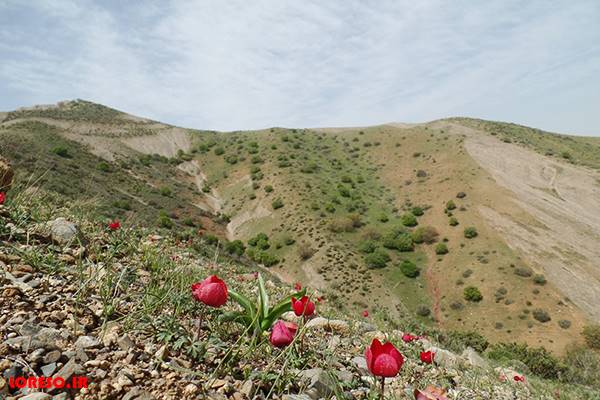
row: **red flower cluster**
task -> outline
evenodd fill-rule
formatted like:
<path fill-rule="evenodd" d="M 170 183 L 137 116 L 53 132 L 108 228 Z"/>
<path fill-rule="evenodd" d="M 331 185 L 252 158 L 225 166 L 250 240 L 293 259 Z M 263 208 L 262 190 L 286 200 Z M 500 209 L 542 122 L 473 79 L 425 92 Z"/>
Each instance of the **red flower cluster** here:
<path fill-rule="evenodd" d="M 119 220 L 115 220 L 111 222 L 108 225 L 109 230 L 113 231 L 118 230 L 121 226 L 121 225 Z"/>
<path fill-rule="evenodd" d="M 514 381 L 519 382 L 523 382 L 524 384 L 525 380 L 525 377 L 521 375 L 515 375 L 514 377 Z"/>
<path fill-rule="evenodd" d="M 406 343 L 409 343 L 418 339 L 418 336 L 415 336 L 408 333 L 406 333 L 402 336 L 402 340 Z"/>
<path fill-rule="evenodd" d="M 192 294 L 195 299 L 209 306 L 218 308 L 226 303 L 228 296 L 228 290 L 226 284 L 220 279 L 215 274 L 203 280 L 192 285 Z"/>
<path fill-rule="evenodd" d="M 0 205 L 4 204 L 5 200 L 6 200 L 6 196 L 4 192 L 0 192 Z"/>
<path fill-rule="evenodd" d="M 420 353 L 420 357 L 421 361 L 428 364 L 432 364 L 434 360 L 435 352 L 429 351 L 424 351 Z"/>
<path fill-rule="evenodd" d="M 307 317 L 315 313 L 315 307 L 314 303 L 310 301 L 308 296 L 303 296 L 299 301 L 294 297 L 291 298 L 292 307 L 296 316 L 303 316 Z"/>

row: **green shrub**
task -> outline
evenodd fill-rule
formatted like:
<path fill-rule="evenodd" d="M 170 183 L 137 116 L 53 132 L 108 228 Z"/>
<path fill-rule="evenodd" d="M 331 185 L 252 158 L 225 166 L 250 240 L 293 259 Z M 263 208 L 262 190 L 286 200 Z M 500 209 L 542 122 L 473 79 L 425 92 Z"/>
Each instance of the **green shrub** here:
<path fill-rule="evenodd" d="M 385 223 L 389 221 L 389 216 L 388 218 L 387 214 L 384 213 L 380 215 L 378 219 L 381 222 Z"/>
<path fill-rule="evenodd" d="M 411 278 L 415 278 L 419 275 L 420 271 L 418 267 L 412 262 L 408 260 L 403 260 L 401 264 L 400 265 L 400 269 L 403 274 L 407 277 Z"/>
<path fill-rule="evenodd" d="M 172 192 L 170 188 L 166 187 L 161 187 L 160 189 L 160 193 L 162 196 L 169 197 L 172 195 Z"/>
<path fill-rule="evenodd" d="M 454 217 L 450 217 L 449 220 L 449 225 L 451 226 L 455 226 L 459 225 L 459 221 Z"/>
<path fill-rule="evenodd" d="M 420 227 L 415 229 L 412 233 L 412 238 L 414 242 L 418 244 L 423 243 L 431 244 L 436 241 L 439 234 L 435 228 L 431 226 L 426 226 L 424 227 Z"/>
<path fill-rule="evenodd" d="M 532 313 L 533 317 L 538 321 L 543 323 L 548 322 L 552 319 L 551 318 L 548 312 L 544 310 L 540 309 L 535 309 Z"/>
<path fill-rule="evenodd" d="M 233 240 L 235 241 L 228 242 L 224 245 L 226 253 L 233 254 L 239 256 L 243 255 L 245 250 L 245 246 L 241 240 Z"/>
<path fill-rule="evenodd" d="M 473 302 L 477 302 L 482 301 L 483 297 L 480 291 L 477 287 L 471 286 L 465 288 L 463 293 L 465 300 Z"/>
<path fill-rule="evenodd" d="M 450 210 L 449 211 L 456 209 L 456 206 L 453 200 L 449 200 L 446 204 L 446 210 Z"/>
<path fill-rule="evenodd" d="M 530 348 L 527 344 L 507 343 L 500 343 L 492 345 L 488 353 L 488 357 L 494 360 L 508 362 L 506 361 L 516 360 L 520 361 L 526 365 L 532 373 L 543 378 L 552 379 L 558 378 L 565 370 L 565 366 L 560 360 L 555 357 L 543 347 L 535 348 Z"/>
<path fill-rule="evenodd" d="M 308 243 L 304 242 L 302 242 L 298 247 L 297 251 L 299 256 L 302 260 L 307 260 L 311 258 L 316 252 Z"/>
<path fill-rule="evenodd" d="M 264 241 L 268 242 L 269 240 L 268 236 L 264 233 L 261 232 L 256 235 L 248 240 L 248 245 L 254 247 L 256 247 L 259 241 Z"/>
<path fill-rule="evenodd" d="M 158 218 L 158 225 L 163 228 L 170 229 L 173 227 L 173 223 L 170 217 L 163 211 L 161 211 Z"/>
<path fill-rule="evenodd" d="M 544 275 L 540 274 L 536 274 L 533 279 L 534 283 L 538 285 L 544 285 L 548 282 L 547 281 Z"/>
<path fill-rule="evenodd" d="M 225 157 L 226 162 L 233 165 L 234 163 L 235 165 L 238 161 L 238 157 L 235 155 L 229 155 Z"/>
<path fill-rule="evenodd" d="M 377 268 L 384 268 L 390 260 L 390 257 L 388 253 L 382 249 L 378 249 L 373 252 L 365 256 L 365 262 L 368 268 L 374 269 Z"/>
<path fill-rule="evenodd" d="M 438 255 L 443 255 L 448 253 L 449 251 L 447 245 L 444 243 L 438 243 L 435 248 L 435 253 Z"/>
<path fill-rule="evenodd" d="M 210 234 L 206 234 L 205 236 L 204 234 L 204 239 L 208 245 L 216 245 L 219 241 L 218 237 L 214 235 Z"/>
<path fill-rule="evenodd" d="M 275 210 L 276 210 L 283 207 L 284 205 L 283 200 L 280 198 L 276 198 L 278 199 L 273 200 L 272 204 L 272 208 Z"/>
<path fill-rule="evenodd" d="M 110 164 L 107 164 L 109 163 L 103 161 L 97 164 L 96 167 L 99 171 L 106 172 L 110 172 L 111 170 Z"/>
<path fill-rule="evenodd" d="M 195 224 L 192 218 L 188 217 L 187 217 L 182 220 L 183 224 L 187 226 L 194 227 L 195 225 Z"/>
<path fill-rule="evenodd" d="M 378 243 L 372 240 L 367 240 L 363 242 L 358 246 L 358 250 L 363 253 L 368 254 L 373 253 L 378 247 Z"/>
<path fill-rule="evenodd" d="M 416 216 L 420 216 L 424 215 L 424 211 L 423 208 L 419 207 L 420 206 L 416 206 L 411 209 L 412 214 Z"/>
<path fill-rule="evenodd" d="M 468 227 L 464 229 L 464 237 L 469 239 L 474 238 L 479 235 L 475 227 Z"/>
<path fill-rule="evenodd" d="M 596 353 L 581 345 L 574 344 L 567 346 L 565 355 L 563 359 L 566 368 L 561 377 L 561 381 L 574 384 L 591 386 L 596 388 L 600 388 L 600 356 Z"/>
<path fill-rule="evenodd" d="M 406 213 L 401 217 L 401 221 L 403 225 L 408 227 L 412 227 L 417 226 L 418 222 L 415 216 L 411 213 Z"/>
<path fill-rule="evenodd" d="M 222 155 L 226 152 L 225 151 L 222 147 L 216 147 L 214 150 L 214 154 L 218 156 Z"/>
<path fill-rule="evenodd" d="M 269 193 L 273 192 L 273 187 L 270 185 L 266 185 L 264 188 L 265 192 Z"/>
<path fill-rule="evenodd" d="M 68 148 L 63 146 L 56 146 L 51 150 L 52 152 L 53 153 L 63 158 L 70 158 L 72 157 L 69 152 Z"/>
<path fill-rule="evenodd" d="M 582 334 L 584 337 L 586 342 L 589 347 L 596 350 L 600 349 L 600 324 L 596 324 L 592 325 L 588 325 L 583 328 Z"/>
<path fill-rule="evenodd" d="M 571 325 L 571 321 L 564 319 L 558 321 L 558 325 L 563 329 L 569 329 Z"/>

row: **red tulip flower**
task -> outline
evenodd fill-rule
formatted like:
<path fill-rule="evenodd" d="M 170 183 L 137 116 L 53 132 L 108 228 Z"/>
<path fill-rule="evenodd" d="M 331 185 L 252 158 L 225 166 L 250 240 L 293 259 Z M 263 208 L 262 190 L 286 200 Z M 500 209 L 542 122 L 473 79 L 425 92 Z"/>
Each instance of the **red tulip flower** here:
<path fill-rule="evenodd" d="M 4 192 L 0 192 L 0 205 L 4 204 L 5 200 L 6 200 L 6 196 Z"/>
<path fill-rule="evenodd" d="M 514 381 L 519 382 L 523 382 L 524 384 L 525 380 L 525 377 L 521 375 L 515 375 L 514 377 Z"/>
<path fill-rule="evenodd" d="M 294 290 L 296 291 L 300 291 L 302 288 L 301 284 L 298 282 L 296 282 L 294 286 Z"/>
<path fill-rule="evenodd" d="M 303 316 L 307 317 L 311 315 L 315 312 L 315 307 L 314 303 L 310 301 L 308 296 L 303 296 L 299 301 L 294 297 L 291 298 L 292 307 L 296 316 Z"/>
<path fill-rule="evenodd" d="M 112 231 L 118 230 L 121 226 L 120 221 L 118 220 L 114 220 L 113 222 L 109 223 L 108 228 Z"/>
<path fill-rule="evenodd" d="M 367 349 L 365 354 L 367 366 L 369 370 L 373 375 L 383 377 L 393 377 L 397 375 L 404 362 L 404 358 L 390 341 L 382 345 L 378 339 L 373 339 L 372 344 Z"/>
<path fill-rule="evenodd" d="M 409 333 L 405 333 L 402 337 L 402 339 L 405 343 L 409 343 L 417 339 L 418 339 L 418 337 L 410 334 Z"/>
<path fill-rule="evenodd" d="M 228 298 L 228 290 L 226 284 L 220 279 L 215 274 L 203 280 L 192 285 L 192 294 L 195 299 L 209 306 L 217 308 L 225 304 Z"/>
<path fill-rule="evenodd" d="M 381 399 L 384 398 L 385 377 L 393 377 L 398 374 L 403 364 L 404 360 L 403 356 L 398 351 L 390 341 L 382 345 L 378 339 L 373 339 L 371 345 L 367 348 L 365 353 L 366 363 L 369 370 L 373 375 L 381 377 Z"/>
<path fill-rule="evenodd" d="M 369 313 L 368 310 L 365 309 L 362 313 L 362 316 L 366 318 L 369 317 Z"/>
<path fill-rule="evenodd" d="M 435 352 L 429 351 L 425 351 L 420 353 L 420 357 L 421 361 L 428 364 L 432 364 L 434 360 Z"/>
<path fill-rule="evenodd" d="M 270 341 L 274 347 L 282 348 L 285 347 L 292 343 L 297 327 L 294 323 L 293 326 L 289 326 L 282 321 L 277 321 L 273 326 L 270 337 Z"/>

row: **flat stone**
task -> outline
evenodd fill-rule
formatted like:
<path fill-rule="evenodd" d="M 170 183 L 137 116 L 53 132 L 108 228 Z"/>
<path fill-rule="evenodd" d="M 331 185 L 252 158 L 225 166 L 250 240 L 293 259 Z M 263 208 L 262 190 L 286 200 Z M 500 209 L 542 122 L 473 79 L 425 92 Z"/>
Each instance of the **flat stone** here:
<path fill-rule="evenodd" d="M 135 347 L 135 344 L 127 334 L 124 335 L 117 339 L 117 343 L 120 348 L 124 351 L 129 351 Z"/>
<path fill-rule="evenodd" d="M 48 364 L 41 367 L 41 370 L 44 376 L 47 377 L 52 376 L 52 374 L 56 371 L 57 367 L 57 364 L 53 362 L 53 363 Z"/>
<path fill-rule="evenodd" d="M 59 361 L 62 355 L 60 351 L 58 350 L 54 350 L 49 352 L 43 357 L 43 362 L 48 364 L 51 363 L 55 363 Z"/>
<path fill-rule="evenodd" d="M 84 349 L 95 348 L 100 346 L 100 342 L 97 338 L 90 336 L 80 336 L 75 343 L 75 347 L 77 348 Z"/>
<path fill-rule="evenodd" d="M 322 329 L 338 333 L 347 333 L 350 329 L 349 325 L 346 321 L 340 320 L 328 319 L 321 317 L 316 318 L 312 319 L 306 323 L 306 329 Z"/>
<path fill-rule="evenodd" d="M 52 240 L 62 245 L 68 244 L 74 242 L 78 238 L 79 234 L 79 230 L 76 224 L 62 217 L 60 217 L 48 223 L 48 224 Z"/>
<path fill-rule="evenodd" d="M 463 351 L 462 356 L 467 362 L 469 364 L 476 367 L 481 368 L 486 368 L 489 366 L 488 362 L 484 359 L 473 349 L 469 347 Z"/>

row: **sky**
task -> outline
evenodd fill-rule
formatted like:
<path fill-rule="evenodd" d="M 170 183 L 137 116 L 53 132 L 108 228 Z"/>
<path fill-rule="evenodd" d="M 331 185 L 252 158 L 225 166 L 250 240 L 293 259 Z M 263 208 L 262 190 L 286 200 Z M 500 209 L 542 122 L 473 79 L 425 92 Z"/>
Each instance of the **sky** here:
<path fill-rule="evenodd" d="M 8 111 L 19 107 L 79 98 L 100 103 L 137 115 L 189 128 L 224 130 L 256 129 L 277 126 L 294 127 L 365 126 L 391 122 L 423 122 L 451 116 L 465 116 L 519 123 L 555 132 L 600 136 L 600 0 L 400 1 L 303 0 L 235 1 L 80 1 L 63 0 L 41 1 L 0 0 L 0 110 Z"/>

